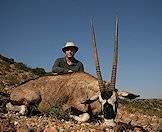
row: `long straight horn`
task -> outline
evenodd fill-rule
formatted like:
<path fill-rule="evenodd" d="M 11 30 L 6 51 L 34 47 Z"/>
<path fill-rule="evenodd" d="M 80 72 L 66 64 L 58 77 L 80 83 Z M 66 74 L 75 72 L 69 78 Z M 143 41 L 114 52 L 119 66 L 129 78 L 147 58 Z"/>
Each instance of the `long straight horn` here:
<path fill-rule="evenodd" d="M 93 49 L 92 47 L 93 51 L 93 52 L 95 64 L 97 77 L 100 90 L 103 90 L 104 88 L 104 86 L 101 73 L 100 67 L 98 54 L 96 44 L 96 38 L 95 31 L 93 23 L 93 19 L 91 19 L 91 25 L 92 39 L 92 45 Z"/>
<path fill-rule="evenodd" d="M 115 28 L 114 41 L 114 49 L 113 62 L 112 67 L 111 82 L 109 87 L 112 91 L 113 90 L 115 89 L 116 79 L 117 70 L 118 56 L 118 25 L 119 19 L 117 16 L 116 19 L 115 26 L 116 30 Z"/>

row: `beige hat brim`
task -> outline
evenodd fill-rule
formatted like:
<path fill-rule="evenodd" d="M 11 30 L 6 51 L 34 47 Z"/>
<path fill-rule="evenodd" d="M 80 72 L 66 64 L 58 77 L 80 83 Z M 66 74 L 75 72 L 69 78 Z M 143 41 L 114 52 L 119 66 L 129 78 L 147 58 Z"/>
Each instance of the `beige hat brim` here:
<path fill-rule="evenodd" d="M 70 47 L 74 47 L 75 48 L 75 52 L 79 51 L 78 50 L 78 47 L 76 46 L 65 46 L 67 47 L 63 47 L 62 50 L 65 54 L 66 49 Z"/>

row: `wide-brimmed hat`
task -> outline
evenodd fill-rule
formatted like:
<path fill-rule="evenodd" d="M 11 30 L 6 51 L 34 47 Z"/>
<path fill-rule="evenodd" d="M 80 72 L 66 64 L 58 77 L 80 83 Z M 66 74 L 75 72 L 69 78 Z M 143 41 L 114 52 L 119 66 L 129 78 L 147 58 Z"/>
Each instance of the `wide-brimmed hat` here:
<path fill-rule="evenodd" d="M 79 51 L 78 50 L 78 47 L 72 42 L 66 42 L 65 46 L 62 48 L 62 50 L 65 54 L 66 49 L 70 47 L 74 47 L 75 48 L 75 52 Z"/>

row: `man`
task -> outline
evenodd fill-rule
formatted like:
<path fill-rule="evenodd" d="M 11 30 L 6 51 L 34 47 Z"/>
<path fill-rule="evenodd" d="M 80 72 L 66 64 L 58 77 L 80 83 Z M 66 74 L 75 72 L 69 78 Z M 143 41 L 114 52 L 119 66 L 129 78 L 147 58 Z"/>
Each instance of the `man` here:
<path fill-rule="evenodd" d="M 63 53 L 64 51 L 65 57 L 56 59 L 52 68 L 52 72 L 59 74 L 62 74 L 72 72 L 84 72 L 84 67 L 82 63 L 76 59 L 74 57 L 75 53 L 78 51 L 78 47 L 76 46 L 75 45 L 73 42 L 67 42 L 63 48 L 62 49 Z"/>

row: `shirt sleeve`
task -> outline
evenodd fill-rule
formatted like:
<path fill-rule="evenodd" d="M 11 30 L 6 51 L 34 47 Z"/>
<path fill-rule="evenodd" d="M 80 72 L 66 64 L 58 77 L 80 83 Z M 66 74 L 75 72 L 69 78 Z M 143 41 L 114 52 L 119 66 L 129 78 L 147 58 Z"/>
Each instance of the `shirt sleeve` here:
<path fill-rule="evenodd" d="M 80 72 L 84 72 L 84 67 L 82 63 L 80 61 L 80 65 L 79 70 Z"/>
<path fill-rule="evenodd" d="M 52 72 L 60 74 L 63 73 L 68 73 L 69 69 L 67 68 L 60 67 L 61 60 L 60 59 L 56 59 L 56 62 L 55 60 L 54 64 L 52 68 Z"/>

